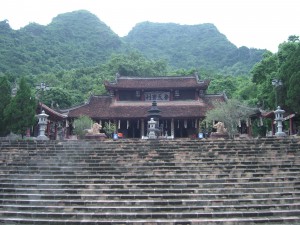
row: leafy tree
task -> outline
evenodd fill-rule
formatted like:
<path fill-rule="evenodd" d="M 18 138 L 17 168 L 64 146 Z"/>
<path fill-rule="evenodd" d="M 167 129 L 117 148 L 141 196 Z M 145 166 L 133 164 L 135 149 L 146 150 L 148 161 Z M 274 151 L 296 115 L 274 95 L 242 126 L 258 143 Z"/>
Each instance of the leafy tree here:
<path fill-rule="evenodd" d="M 0 136 L 5 135 L 8 133 L 7 125 L 5 122 L 4 115 L 4 111 L 7 107 L 9 104 L 11 100 L 11 89 L 8 80 L 6 76 L 0 76 L 0 88 L 1 92 L 0 99 Z"/>
<path fill-rule="evenodd" d="M 292 35 L 288 37 L 288 41 L 291 42 L 295 42 L 299 41 L 299 36 L 293 35 Z"/>
<path fill-rule="evenodd" d="M 299 90 L 297 81 L 299 80 L 298 76 L 300 51 L 300 45 L 298 36 L 290 36 L 288 42 L 285 42 L 279 45 L 278 51 L 275 55 L 268 51 L 264 56 L 263 60 L 255 65 L 252 71 L 252 81 L 256 84 L 257 88 L 257 93 L 256 98 L 259 104 L 263 107 L 269 109 L 273 109 L 276 107 L 275 102 L 276 95 L 278 100 L 278 105 L 281 105 L 281 107 L 288 111 L 298 111 L 298 102 Z M 279 79 L 282 81 L 282 85 L 277 87 L 272 86 L 272 79 Z"/>
<path fill-rule="evenodd" d="M 167 71 L 167 66 L 165 61 L 163 60 L 158 60 L 156 61 L 145 58 L 141 53 L 134 51 L 135 52 L 130 52 L 127 54 L 113 54 L 110 59 L 105 66 L 110 73 L 110 74 L 114 74 L 118 73 L 122 76 L 135 76 L 139 77 L 148 76 L 159 76 L 166 75 Z"/>
<path fill-rule="evenodd" d="M 36 107 L 37 105 L 34 98 L 31 93 L 30 87 L 29 86 L 26 82 L 25 78 L 21 78 L 19 85 L 19 88 L 15 96 L 5 110 L 4 109 L 5 120 L 8 124 L 9 129 L 13 132 L 17 134 L 21 134 L 23 139 L 24 134 L 25 134 L 27 129 L 34 125 L 35 121 L 36 121 L 35 116 Z"/>
<path fill-rule="evenodd" d="M 77 119 L 75 119 L 73 124 L 74 126 L 74 133 L 80 137 L 81 138 L 83 138 L 86 133 L 86 129 L 90 129 L 93 123 L 93 121 L 90 117 L 86 116 L 83 115 Z"/>
<path fill-rule="evenodd" d="M 44 93 L 43 94 L 39 100 L 45 104 L 52 107 L 53 108 L 66 108 L 71 106 L 72 104 L 72 95 L 67 91 L 61 88 L 51 88 L 51 89 L 47 91 Z"/>
<path fill-rule="evenodd" d="M 299 112 L 300 107 L 299 106 L 299 99 L 300 87 L 299 83 L 300 79 L 299 73 L 300 63 L 299 59 L 300 57 L 300 41 L 295 41 L 293 42 L 288 42 L 281 46 L 285 56 L 282 61 L 281 66 L 279 72 L 279 77 L 282 81 L 283 85 L 282 84 L 281 92 L 279 92 L 279 98 L 284 108 L 295 112 Z"/>
<path fill-rule="evenodd" d="M 270 52 L 266 52 L 262 60 L 254 66 L 251 72 L 252 76 L 252 81 L 256 84 L 257 88 L 257 93 L 255 98 L 257 99 L 257 104 L 264 108 L 271 109 L 272 109 L 276 106 L 274 104 L 275 100 L 275 91 L 273 86 L 272 85 L 272 79 L 276 78 L 278 75 L 278 67 L 279 69 L 277 53 L 276 55 Z"/>
<path fill-rule="evenodd" d="M 248 119 L 249 116 L 254 113 L 254 109 L 253 109 L 238 100 L 230 99 L 226 102 L 218 102 L 214 103 L 214 109 L 210 110 L 206 113 L 206 119 L 204 119 L 208 122 L 210 122 L 213 120 L 222 121 L 227 129 L 230 138 L 234 138 L 234 135 L 238 133 L 237 126 L 238 128 L 239 120 L 244 120 Z"/>

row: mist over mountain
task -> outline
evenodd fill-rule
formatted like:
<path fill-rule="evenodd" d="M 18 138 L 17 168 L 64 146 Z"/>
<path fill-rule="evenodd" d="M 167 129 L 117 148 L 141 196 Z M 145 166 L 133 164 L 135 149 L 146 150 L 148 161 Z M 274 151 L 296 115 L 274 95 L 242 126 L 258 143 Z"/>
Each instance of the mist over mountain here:
<path fill-rule="evenodd" d="M 0 73 L 11 74 L 15 76 L 28 75 L 36 75 L 74 69 L 92 67 L 105 63 L 113 53 L 123 53 L 136 49 L 149 59 L 165 59 L 171 68 L 178 69 L 200 68 L 217 71 L 222 73 L 235 75 L 248 74 L 253 65 L 260 60 L 265 50 L 251 49 L 244 47 L 238 48 L 227 39 L 225 35 L 221 34 L 213 24 L 185 25 L 144 22 L 137 24 L 126 37 L 121 38 L 116 34 L 109 27 L 93 14 L 85 10 L 81 10 L 62 14 L 54 18 L 50 24 L 46 26 L 32 23 L 18 30 L 12 30 L 7 21 L 0 21 Z"/>

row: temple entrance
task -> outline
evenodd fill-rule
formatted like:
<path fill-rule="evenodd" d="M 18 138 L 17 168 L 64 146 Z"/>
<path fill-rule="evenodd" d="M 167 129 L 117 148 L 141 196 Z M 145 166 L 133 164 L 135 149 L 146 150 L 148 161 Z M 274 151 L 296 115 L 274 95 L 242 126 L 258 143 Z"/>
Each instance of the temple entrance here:
<path fill-rule="evenodd" d="M 141 124 L 140 120 L 120 120 L 118 126 L 119 127 L 118 132 L 122 133 L 124 138 L 140 138 L 141 136 L 141 128 L 142 124 Z"/>
<path fill-rule="evenodd" d="M 183 120 L 174 120 L 174 134 L 175 138 L 181 138 L 196 137 L 197 135 L 197 124 L 195 124 L 195 120 L 189 119 L 185 119 Z"/>
<path fill-rule="evenodd" d="M 175 138 L 181 138 L 189 136 L 187 134 L 187 125 L 186 127 L 183 120 L 174 120 L 174 134 Z"/>
<path fill-rule="evenodd" d="M 169 119 L 160 119 L 159 123 L 160 121 L 161 136 L 171 136 L 171 120 Z"/>
<path fill-rule="evenodd" d="M 137 121 L 130 120 L 128 126 L 128 137 L 131 138 L 140 138 L 141 136 L 141 125 L 139 120 L 135 120 Z"/>

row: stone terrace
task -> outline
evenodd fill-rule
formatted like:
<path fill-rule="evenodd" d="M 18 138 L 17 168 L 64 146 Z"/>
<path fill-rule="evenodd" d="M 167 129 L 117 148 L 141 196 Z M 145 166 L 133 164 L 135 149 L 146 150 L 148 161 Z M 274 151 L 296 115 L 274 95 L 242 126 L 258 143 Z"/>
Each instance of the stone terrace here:
<path fill-rule="evenodd" d="M 81 224 L 190 224 L 300 224 L 300 139 L 296 138 L 283 139 L 269 138 L 250 140 L 173 140 L 147 141 L 143 140 L 93 141 L 71 141 L 67 142 L 43 141 L 0 141 L 0 224 Z"/>

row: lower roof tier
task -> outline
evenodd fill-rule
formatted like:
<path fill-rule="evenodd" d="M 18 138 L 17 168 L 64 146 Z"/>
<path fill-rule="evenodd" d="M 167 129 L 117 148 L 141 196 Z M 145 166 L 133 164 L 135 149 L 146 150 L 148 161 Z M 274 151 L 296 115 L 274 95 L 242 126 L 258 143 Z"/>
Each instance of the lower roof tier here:
<path fill-rule="evenodd" d="M 76 118 L 80 116 L 85 115 L 90 117 L 94 119 L 124 119 L 143 118 L 147 118 L 148 114 L 148 110 L 151 108 L 152 102 L 146 101 L 114 101 L 111 97 L 107 96 L 91 96 L 88 102 L 82 105 L 68 109 L 67 112 L 68 117 L 72 118 Z M 200 118 L 205 117 L 207 111 L 213 108 L 213 101 L 225 102 L 225 95 L 205 95 L 202 99 L 198 100 L 176 101 L 165 101 L 157 102 L 157 106 L 161 112 L 161 118 Z"/>

